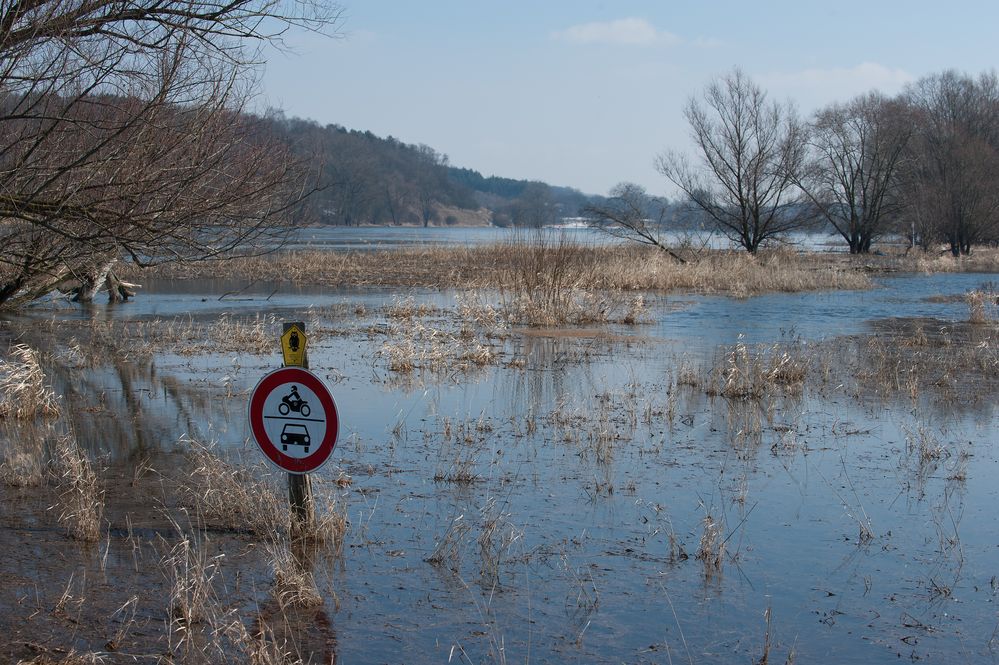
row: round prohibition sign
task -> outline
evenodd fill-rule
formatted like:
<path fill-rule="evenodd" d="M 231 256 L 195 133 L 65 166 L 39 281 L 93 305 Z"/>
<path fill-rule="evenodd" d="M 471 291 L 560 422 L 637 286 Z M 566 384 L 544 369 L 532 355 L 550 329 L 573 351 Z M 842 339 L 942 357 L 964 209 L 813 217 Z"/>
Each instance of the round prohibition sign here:
<path fill-rule="evenodd" d="M 250 428 L 254 439 L 267 459 L 280 469 L 293 474 L 303 474 L 315 471 L 327 462 L 337 442 L 339 426 L 338 412 L 332 395 L 326 386 L 315 374 L 299 367 L 286 367 L 268 373 L 258 383 L 251 394 L 248 409 Z"/>

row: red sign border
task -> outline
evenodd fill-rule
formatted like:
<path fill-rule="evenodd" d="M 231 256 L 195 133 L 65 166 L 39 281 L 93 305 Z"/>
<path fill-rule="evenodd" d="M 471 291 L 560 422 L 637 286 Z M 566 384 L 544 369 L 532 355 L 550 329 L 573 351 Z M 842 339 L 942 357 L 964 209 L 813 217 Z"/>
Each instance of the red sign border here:
<path fill-rule="evenodd" d="M 319 377 L 304 368 L 294 367 L 284 367 L 275 370 L 262 377 L 253 390 L 248 405 L 248 416 L 252 436 L 266 458 L 278 468 L 292 474 L 304 474 L 316 471 L 327 462 L 336 444 L 339 431 L 339 416 L 332 394 Z M 281 452 L 276 444 L 270 440 L 264 427 L 263 407 L 267 397 L 279 386 L 290 383 L 300 383 L 307 387 L 318 396 L 326 414 L 327 420 L 326 434 L 323 440 L 313 453 L 303 458 L 295 458 Z"/>

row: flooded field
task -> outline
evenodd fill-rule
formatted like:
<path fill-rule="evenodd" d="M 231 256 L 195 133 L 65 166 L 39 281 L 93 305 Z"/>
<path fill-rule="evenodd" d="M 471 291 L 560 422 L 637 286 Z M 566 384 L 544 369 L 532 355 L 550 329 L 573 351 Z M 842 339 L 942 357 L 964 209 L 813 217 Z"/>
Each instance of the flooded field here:
<path fill-rule="evenodd" d="M 883 278 L 873 290 L 746 297 L 645 295 L 639 307 L 590 325 L 544 329 L 506 323 L 490 294 L 392 289 L 326 290 L 218 282 L 149 284 L 137 301 L 85 310 L 51 304 L 2 323 L 4 343 L 28 345 L 56 398 L 51 413 L 0 419 L 0 577 L 0 660 L 7 662 L 179 662 L 510 663 L 993 662 L 999 648 L 999 527 L 991 517 L 999 497 L 999 451 L 995 446 L 999 337 L 994 300 L 969 309 L 965 295 L 997 276 L 950 274 Z M 306 322 L 311 366 L 334 392 L 343 424 L 332 462 L 313 478 L 322 531 L 303 544 L 288 534 L 285 478 L 268 467 L 250 439 L 245 415 L 249 392 L 264 373 L 279 366 L 281 321 Z"/>

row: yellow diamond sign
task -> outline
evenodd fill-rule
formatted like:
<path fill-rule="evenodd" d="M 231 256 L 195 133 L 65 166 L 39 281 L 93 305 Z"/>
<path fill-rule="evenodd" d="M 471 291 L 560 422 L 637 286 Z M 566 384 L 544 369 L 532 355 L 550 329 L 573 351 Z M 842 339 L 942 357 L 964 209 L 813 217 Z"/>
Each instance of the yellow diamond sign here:
<path fill-rule="evenodd" d="M 289 367 L 293 366 L 302 367 L 306 366 L 306 355 L 307 337 L 304 331 L 304 323 L 286 323 L 284 326 L 284 331 L 281 337 L 281 343 L 284 361 L 284 365 Z"/>

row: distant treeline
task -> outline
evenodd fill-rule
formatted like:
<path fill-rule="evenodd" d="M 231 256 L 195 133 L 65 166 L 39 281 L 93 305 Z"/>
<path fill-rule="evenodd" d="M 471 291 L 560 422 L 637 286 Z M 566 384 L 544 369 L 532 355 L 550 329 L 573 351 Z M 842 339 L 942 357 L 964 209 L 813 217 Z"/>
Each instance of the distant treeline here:
<path fill-rule="evenodd" d="M 403 225 L 445 225 L 465 223 L 492 223 L 498 225 L 538 226 L 553 223 L 560 218 L 577 216 L 582 208 L 597 198 L 568 187 L 554 187 L 542 182 L 487 176 L 470 169 L 451 166 L 448 156 L 425 144 L 407 144 L 391 136 L 382 139 L 369 131 L 351 130 L 335 124 L 322 125 L 312 120 L 285 117 L 281 112 L 269 112 L 260 124 L 292 148 L 299 157 L 311 166 L 315 191 L 303 204 L 299 218 L 325 224 L 351 226 L 366 224 Z"/>

